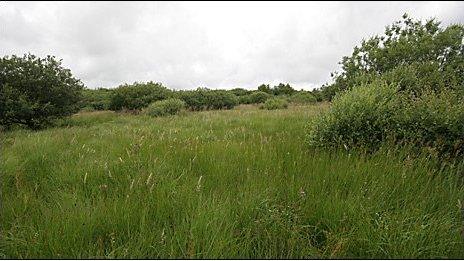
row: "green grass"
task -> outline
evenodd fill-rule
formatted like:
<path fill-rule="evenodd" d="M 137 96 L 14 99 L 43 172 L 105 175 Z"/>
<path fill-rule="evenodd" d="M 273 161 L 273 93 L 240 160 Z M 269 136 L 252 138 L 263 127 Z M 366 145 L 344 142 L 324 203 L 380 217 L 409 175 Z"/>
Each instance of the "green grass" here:
<path fill-rule="evenodd" d="M 294 106 L 286 110 L 264 111 L 252 106 L 243 106 L 230 111 L 191 112 L 172 117 L 154 118 L 143 115 L 128 115 L 109 112 L 83 113 L 63 122 L 62 126 L 37 132 L 20 130 L 3 134 L 1 138 L 1 176 L 0 257 L 8 258 L 302 258 L 464 258 L 463 219 L 461 211 L 464 200 L 464 188 L 461 181 L 464 168 L 461 164 L 439 169 L 424 158 L 410 159 L 404 152 L 384 150 L 368 157 L 352 153 L 309 150 L 305 144 L 305 125 L 326 106 Z"/>

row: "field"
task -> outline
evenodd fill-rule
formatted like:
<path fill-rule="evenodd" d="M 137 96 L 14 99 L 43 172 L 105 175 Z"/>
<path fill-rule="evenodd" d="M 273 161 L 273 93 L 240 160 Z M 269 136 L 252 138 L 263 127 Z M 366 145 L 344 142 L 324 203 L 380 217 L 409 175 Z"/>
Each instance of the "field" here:
<path fill-rule="evenodd" d="M 156 118 L 140 115 L 121 114 L 107 111 L 77 114 L 57 127 L 39 131 L 18 130 L 1 134 L 1 180 L 0 257 L 7 258 L 316 258 L 464 258 L 463 218 L 464 190 L 462 183 L 463 165 L 441 167 L 423 157 L 412 158 L 404 151 L 384 149 L 368 157 L 356 152 L 311 150 L 305 144 L 305 128 L 314 116 L 328 108 L 328 104 L 292 107 L 286 110 L 264 111 L 252 106 L 240 106 L 232 110 L 195 112 L 186 112 L 176 116 Z"/>

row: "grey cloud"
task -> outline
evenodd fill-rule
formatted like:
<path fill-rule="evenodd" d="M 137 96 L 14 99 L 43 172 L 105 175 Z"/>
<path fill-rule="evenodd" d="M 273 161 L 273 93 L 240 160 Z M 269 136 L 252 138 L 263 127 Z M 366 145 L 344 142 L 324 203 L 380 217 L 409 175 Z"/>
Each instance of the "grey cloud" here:
<path fill-rule="evenodd" d="M 252 2 L 233 3 L 137 2 L 40 2 L 36 3 L 0 2 L 0 55 L 22 54 L 29 52 L 39 55 L 51 54 L 63 59 L 63 63 L 89 87 L 113 87 L 126 82 L 154 80 L 173 88 L 191 89 L 200 86 L 215 88 L 231 88 L 235 87 L 254 88 L 262 83 L 288 82 L 298 88 L 311 89 L 328 81 L 331 72 L 337 69 L 342 56 L 350 54 L 352 48 L 364 38 L 383 32 L 385 26 L 400 18 L 407 11 L 412 17 L 424 19 L 435 17 L 447 24 L 464 22 L 464 2 L 328 2 L 291 3 L 283 2 L 262 3 Z"/>

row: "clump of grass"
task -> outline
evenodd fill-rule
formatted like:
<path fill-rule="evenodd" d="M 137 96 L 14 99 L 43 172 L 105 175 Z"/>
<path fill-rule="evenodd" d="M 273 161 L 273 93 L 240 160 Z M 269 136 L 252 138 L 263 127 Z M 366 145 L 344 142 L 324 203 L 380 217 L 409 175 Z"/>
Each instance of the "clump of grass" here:
<path fill-rule="evenodd" d="M 1 181 L 0 256 L 6 258 L 464 258 L 464 241 L 461 235 L 464 190 L 459 175 L 464 169 L 462 164 L 438 168 L 425 157 L 411 158 L 406 151 L 383 149 L 369 156 L 355 152 L 307 150 L 304 129 L 309 120 L 327 108 L 319 106 L 302 106 L 267 112 L 248 106 L 236 110 L 197 112 L 181 118 L 155 118 L 149 122 L 144 115 L 87 113 L 72 117 L 79 123 L 89 116 L 89 123 L 68 128 L 53 128 L 36 132 L 22 130 L 5 133 L 0 137 L 0 177 Z"/>
<path fill-rule="evenodd" d="M 282 98 L 270 98 L 272 99 L 268 99 L 259 107 L 260 109 L 273 110 L 280 109 L 284 109 L 288 108 L 288 101 Z"/>

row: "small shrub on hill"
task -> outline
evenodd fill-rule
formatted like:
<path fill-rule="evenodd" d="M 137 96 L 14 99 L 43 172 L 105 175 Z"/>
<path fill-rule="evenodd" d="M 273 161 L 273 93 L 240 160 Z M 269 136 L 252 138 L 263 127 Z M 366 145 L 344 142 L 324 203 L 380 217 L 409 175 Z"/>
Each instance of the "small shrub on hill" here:
<path fill-rule="evenodd" d="M 171 98 L 169 99 L 163 100 L 152 103 L 144 110 L 145 113 L 151 116 L 157 117 L 160 116 L 165 116 L 178 114 L 181 110 L 185 108 L 185 102 L 179 99 L 175 98 Z"/>
<path fill-rule="evenodd" d="M 280 98 L 272 98 L 267 100 L 266 101 L 266 102 L 261 105 L 260 108 L 261 109 L 273 110 L 278 109 L 284 109 L 288 108 L 288 104 L 287 100 Z"/>
<path fill-rule="evenodd" d="M 289 99 L 291 103 L 300 104 L 309 104 L 317 102 L 316 97 L 312 94 L 310 92 L 300 91 L 290 96 Z"/>
<path fill-rule="evenodd" d="M 191 91 L 181 91 L 177 94 L 178 98 L 183 100 L 186 104 L 187 108 L 194 111 L 210 109 L 216 110 L 221 109 L 231 109 L 238 104 L 238 98 L 233 94 L 229 92 L 222 90 L 211 90 L 203 88 L 198 88 L 197 90 Z"/>
<path fill-rule="evenodd" d="M 160 83 L 147 82 L 149 83 L 135 83 L 131 85 L 127 85 L 127 84 L 120 86 L 114 90 L 114 92 L 111 98 L 110 107 L 111 110 L 120 110 L 124 109 L 129 110 L 139 110 L 146 107 L 151 103 L 155 101 L 162 100 L 168 98 L 172 96 L 172 92 Z"/>
<path fill-rule="evenodd" d="M 259 91 L 257 91 L 250 94 L 250 103 L 255 104 L 263 103 L 267 100 L 273 96 L 269 94 L 268 93 Z"/>
<path fill-rule="evenodd" d="M 107 110 L 110 108 L 111 98 L 113 91 L 114 90 L 108 89 L 100 88 L 95 90 L 89 89 L 84 89 L 83 94 L 83 98 L 81 102 L 81 107 L 86 110 Z"/>

